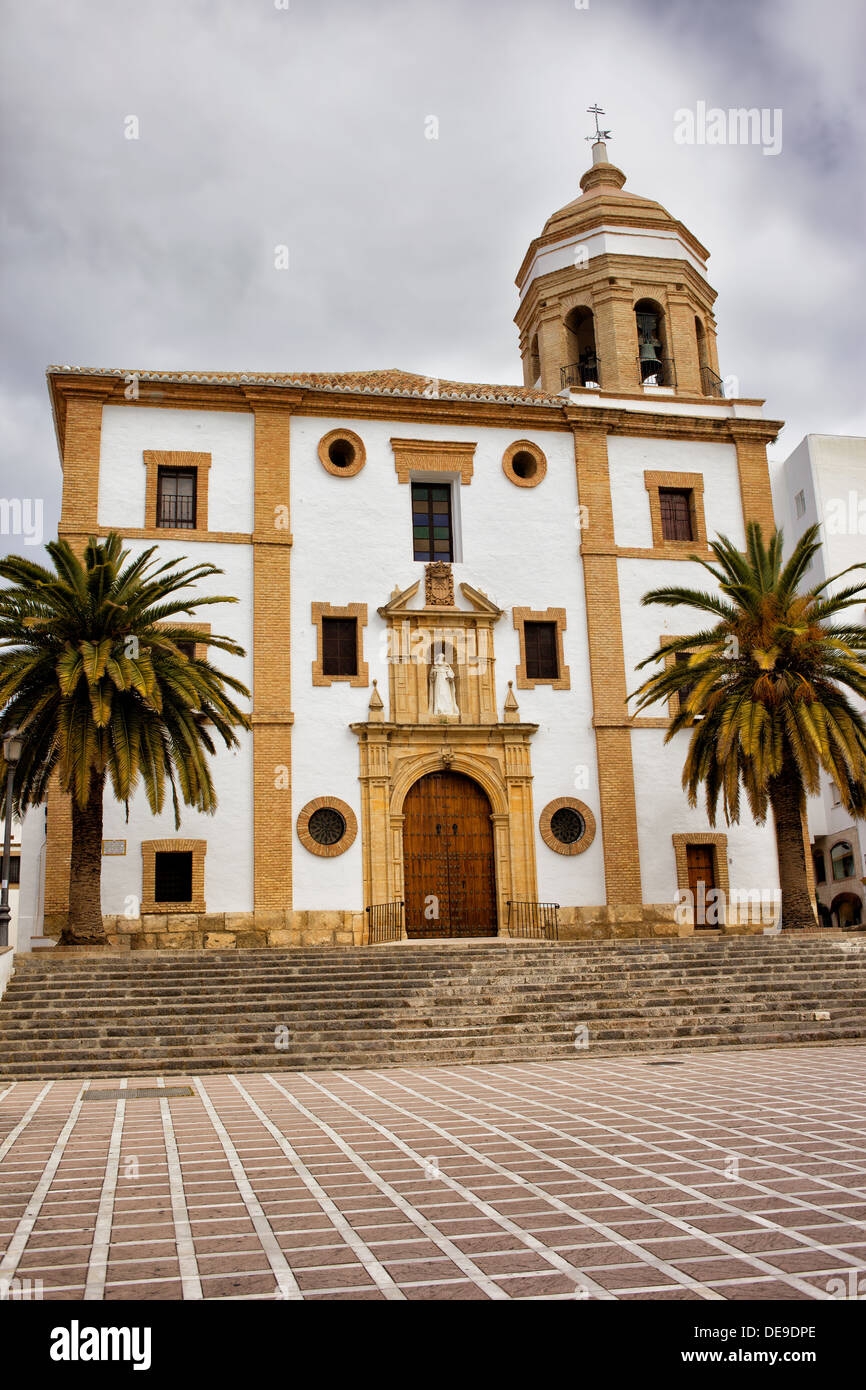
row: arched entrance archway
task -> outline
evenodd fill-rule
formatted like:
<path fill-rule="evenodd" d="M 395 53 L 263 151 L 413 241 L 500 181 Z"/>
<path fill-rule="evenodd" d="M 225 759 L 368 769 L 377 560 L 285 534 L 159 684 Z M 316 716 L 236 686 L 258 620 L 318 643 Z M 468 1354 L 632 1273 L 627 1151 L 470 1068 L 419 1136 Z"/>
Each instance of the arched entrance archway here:
<path fill-rule="evenodd" d="M 465 774 L 442 770 L 424 775 L 410 787 L 403 805 L 403 851 L 406 934 L 411 938 L 495 936 L 497 931 L 496 889 L 491 802 L 479 784 Z"/>
<path fill-rule="evenodd" d="M 862 922 L 863 903 L 859 896 L 851 892 L 844 892 L 834 898 L 831 906 L 831 910 L 835 924 L 840 928 L 845 929 L 860 926 Z"/>

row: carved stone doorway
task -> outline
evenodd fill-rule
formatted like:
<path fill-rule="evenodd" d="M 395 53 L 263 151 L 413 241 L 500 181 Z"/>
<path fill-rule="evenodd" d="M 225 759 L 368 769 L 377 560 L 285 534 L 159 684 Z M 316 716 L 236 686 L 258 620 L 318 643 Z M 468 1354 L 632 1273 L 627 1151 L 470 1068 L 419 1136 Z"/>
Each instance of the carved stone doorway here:
<path fill-rule="evenodd" d="M 495 936 L 497 932 L 497 912 L 492 809 L 487 796 L 477 782 L 462 773 L 439 771 L 422 776 L 409 790 L 403 806 L 403 857 L 406 931 L 409 938 Z"/>

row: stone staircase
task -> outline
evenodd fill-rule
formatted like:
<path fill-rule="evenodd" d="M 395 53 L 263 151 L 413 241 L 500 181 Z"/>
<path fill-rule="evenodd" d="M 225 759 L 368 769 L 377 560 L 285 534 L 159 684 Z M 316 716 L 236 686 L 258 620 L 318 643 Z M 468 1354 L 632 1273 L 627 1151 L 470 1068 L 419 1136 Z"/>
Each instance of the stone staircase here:
<path fill-rule="evenodd" d="M 564 1058 L 710 1047 L 866 1040 L 866 935 L 796 935 L 584 942 L 441 941 L 372 947 L 210 952 L 52 953 L 16 957 L 16 969 L 0 1007 L 0 1077 L 7 1079 L 257 1070 L 315 1069 Z"/>

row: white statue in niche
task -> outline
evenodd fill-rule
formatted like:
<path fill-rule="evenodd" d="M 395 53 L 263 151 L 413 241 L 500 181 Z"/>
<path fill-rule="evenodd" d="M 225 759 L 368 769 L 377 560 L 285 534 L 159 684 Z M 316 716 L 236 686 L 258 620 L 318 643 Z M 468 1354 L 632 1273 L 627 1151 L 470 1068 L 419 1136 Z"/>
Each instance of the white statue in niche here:
<path fill-rule="evenodd" d="M 429 714 L 436 716 L 459 716 L 459 711 L 455 696 L 455 677 L 453 669 L 446 660 L 444 653 L 440 652 L 431 665 L 429 675 Z"/>

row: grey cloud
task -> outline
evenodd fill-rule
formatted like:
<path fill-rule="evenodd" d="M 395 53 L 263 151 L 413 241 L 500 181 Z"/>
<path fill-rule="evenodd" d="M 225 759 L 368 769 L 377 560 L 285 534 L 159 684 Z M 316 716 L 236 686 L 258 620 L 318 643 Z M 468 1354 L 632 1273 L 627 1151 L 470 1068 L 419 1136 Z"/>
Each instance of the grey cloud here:
<path fill-rule="evenodd" d="M 654 4 L 599 0 L 578 11 L 569 0 L 331 0 L 292 0 L 289 11 L 237 1 L 119 6 L 112 0 L 81 0 L 74 6 L 21 0 L 5 6 L 2 81 L 2 356 L 0 402 L 4 441 L 1 493 L 10 494 L 23 476 L 46 501 L 46 525 L 56 521 L 60 477 L 44 382 L 46 363 L 178 369 L 330 370 L 389 366 L 470 380 L 520 381 L 513 278 L 527 244 L 553 210 L 575 196 L 588 156 L 586 106 L 599 100 L 615 136 L 610 148 L 633 190 L 656 198 L 690 226 L 711 250 L 723 368 L 789 424 L 776 451 L 784 454 L 806 431 L 866 432 L 861 337 L 851 307 L 863 301 L 862 249 L 864 116 L 855 89 L 866 21 L 854 0 Z M 682 147 L 673 142 L 674 111 L 701 99 L 712 105 L 782 107 L 784 150 L 768 159 L 756 148 Z M 289 245 L 290 270 L 274 270 L 274 246 Z M 139 116 L 141 139 L 123 139 L 124 117 Z M 428 115 L 440 119 L 439 140 L 423 138 Z"/>

